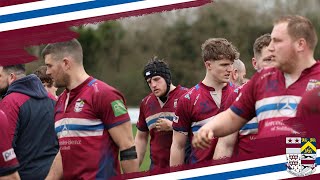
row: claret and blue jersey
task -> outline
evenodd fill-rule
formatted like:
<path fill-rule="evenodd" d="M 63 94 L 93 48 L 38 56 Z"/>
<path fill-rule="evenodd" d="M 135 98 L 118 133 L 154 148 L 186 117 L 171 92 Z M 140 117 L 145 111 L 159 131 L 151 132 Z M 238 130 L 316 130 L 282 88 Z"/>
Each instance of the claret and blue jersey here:
<path fill-rule="evenodd" d="M 193 87 L 178 100 L 178 106 L 176 111 L 177 121 L 173 121 L 173 129 L 184 134 L 189 136 L 191 142 L 194 134 L 205 124 L 213 118 L 219 113 L 225 110 L 231 104 L 228 100 L 230 94 L 234 91 L 234 87 L 229 83 L 222 89 L 221 100 L 219 103 L 215 98 L 216 92 L 214 88 L 207 86 L 200 82 L 200 83 Z M 211 160 L 213 156 L 215 147 L 217 142 L 217 138 L 214 138 L 211 144 L 211 147 L 204 150 L 192 148 L 191 157 L 191 163 L 195 163 L 200 162 L 207 160 Z"/>
<path fill-rule="evenodd" d="M 113 176 L 120 174 L 120 167 L 118 157 L 119 148 L 113 140 L 108 132 L 110 128 L 114 127 L 130 120 L 125 104 L 123 95 L 114 88 L 96 79 L 90 77 L 80 85 L 70 91 L 66 90 L 60 95 L 55 108 L 55 129 L 59 139 L 60 148 L 62 157 L 65 179 L 107 179 Z"/>

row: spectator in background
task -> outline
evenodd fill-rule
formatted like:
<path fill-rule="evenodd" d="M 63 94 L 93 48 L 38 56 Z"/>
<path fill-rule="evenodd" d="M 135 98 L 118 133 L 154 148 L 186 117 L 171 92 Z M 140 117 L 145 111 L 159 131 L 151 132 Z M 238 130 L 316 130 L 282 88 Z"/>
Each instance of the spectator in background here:
<path fill-rule="evenodd" d="M 48 92 L 50 93 L 50 96 L 54 97 L 56 100 L 58 97 L 58 95 L 57 97 L 56 92 L 58 88 L 57 89 L 54 85 L 53 87 L 53 82 L 52 78 L 48 75 L 46 74 L 47 68 L 46 66 L 40 66 L 39 68 L 34 71 L 34 73 L 41 81 L 43 85 L 47 91 Z"/>
<path fill-rule="evenodd" d="M 48 97 L 48 93 L 44 88 L 40 80 L 33 74 L 26 76 L 24 64 L 17 64 L 19 65 L 4 66 L 0 66 L 0 92 L 4 97 L 0 103 L 0 107 L 7 116 L 9 125 L 8 131 L 10 140 L 20 165 L 18 171 L 21 179 L 45 179 L 49 172 L 50 168 L 59 149 L 58 143 L 54 129 L 54 100 Z"/>
<path fill-rule="evenodd" d="M 230 81 L 234 84 L 235 84 L 236 87 L 238 87 L 244 84 L 245 83 L 246 69 L 245 65 L 240 59 L 236 59 L 235 61 L 234 59 L 233 65 L 233 69 L 230 76 Z"/>
<path fill-rule="evenodd" d="M 0 138 L 1 136 L 0 145 L 0 180 L 19 180 L 20 178 L 18 171 L 19 164 L 16 157 L 14 150 L 12 147 L 12 141 L 9 140 L 9 135 L 8 130 L 10 127 L 6 116 L 2 110 L 0 110 Z"/>

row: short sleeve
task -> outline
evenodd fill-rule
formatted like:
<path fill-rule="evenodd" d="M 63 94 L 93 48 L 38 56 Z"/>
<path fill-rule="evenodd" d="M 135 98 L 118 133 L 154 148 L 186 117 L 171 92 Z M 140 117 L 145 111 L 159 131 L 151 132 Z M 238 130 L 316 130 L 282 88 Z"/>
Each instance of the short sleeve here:
<path fill-rule="evenodd" d="M 13 143 L 9 140 L 9 135 L 7 131 L 9 125 L 6 117 L 3 111 L 1 109 L 0 111 L 0 135 L 1 139 L 0 144 L 0 176 L 2 176 L 10 174 L 16 171 L 17 171 L 19 165 L 14 151 L 11 144 Z"/>
<path fill-rule="evenodd" d="M 130 121 L 130 119 L 125 102 L 124 98 L 120 92 L 114 89 L 108 88 L 99 88 L 99 92 L 96 93 L 95 96 L 93 104 L 94 105 L 99 118 L 101 118 L 102 121 L 105 125 L 107 129 L 110 129 L 125 122 Z"/>
<path fill-rule="evenodd" d="M 191 128 L 191 121 L 192 121 L 191 117 L 191 113 L 192 113 L 188 103 L 189 102 L 190 104 L 190 100 L 186 98 L 183 97 L 185 96 L 181 96 L 178 101 L 177 103 L 177 107 L 175 113 L 176 117 L 173 121 L 172 127 L 173 125 L 173 130 L 178 131 L 176 132 L 181 132 L 187 135 Z"/>
<path fill-rule="evenodd" d="M 146 122 L 145 111 L 144 101 L 142 101 L 140 105 L 139 118 L 137 123 L 136 126 L 140 131 L 148 131 L 148 127 Z"/>
<path fill-rule="evenodd" d="M 235 99 L 233 103 L 230 107 L 231 110 L 238 115 L 245 119 L 250 120 L 254 117 L 256 116 L 255 111 L 255 105 L 256 99 L 254 91 L 255 89 L 256 83 L 260 74 L 261 73 L 256 73 L 248 83 L 247 83 L 240 89 L 236 98 L 232 97 L 231 95 L 230 99 L 231 97 L 230 102 L 232 98 L 234 98 Z"/>

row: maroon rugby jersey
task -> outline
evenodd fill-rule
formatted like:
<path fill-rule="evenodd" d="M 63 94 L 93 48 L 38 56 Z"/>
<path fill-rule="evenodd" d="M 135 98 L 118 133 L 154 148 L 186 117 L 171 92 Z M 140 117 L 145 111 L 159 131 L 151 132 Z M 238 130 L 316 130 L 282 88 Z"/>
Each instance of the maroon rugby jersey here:
<path fill-rule="evenodd" d="M 231 107 L 231 110 L 238 115 L 248 120 L 250 120 L 257 115 L 258 127 L 258 133 L 257 138 L 264 138 L 295 133 L 292 128 L 283 123 L 282 121 L 296 116 L 296 111 L 302 95 L 307 91 L 315 87 L 320 81 L 320 63 L 318 62 L 311 67 L 304 70 L 298 80 L 286 88 L 285 80 L 286 82 L 285 75 L 278 68 L 272 68 L 264 69 L 256 73 L 250 81 L 244 86 L 236 100 Z"/>
<path fill-rule="evenodd" d="M 216 102 L 214 97 L 216 92 L 214 88 L 206 86 L 201 82 L 192 88 L 185 94 L 179 99 L 177 108 L 176 112 L 177 120 L 173 122 L 173 129 L 184 134 L 189 136 L 191 142 L 192 142 L 192 138 L 195 133 L 214 116 L 228 108 L 228 104 L 229 104 L 227 100 L 229 95 L 234 91 L 234 87 L 229 83 L 222 89 L 221 102 Z M 196 163 L 212 159 L 217 141 L 216 137 L 212 142 L 210 148 L 203 150 L 196 148 L 192 148 L 191 157 L 190 156 L 191 162 L 189 163 Z"/>
<path fill-rule="evenodd" d="M 125 104 L 124 98 L 119 91 L 101 81 L 97 80 L 92 77 L 90 77 L 77 87 L 70 91 L 66 90 L 60 95 L 55 108 L 55 128 L 59 141 L 62 158 L 64 173 L 64 179 L 108 179 L 113 176 L 120 174 L 120 167 L 118 157 L 119 148 L 109 134 L 108 130 L 114 127 L 130 120 Z"/>
<path fill-rule="evenodd" d="M 140 105 L 140 109 L 139 120 L 137 123 L 137 128 L 141 131 L 149 131 L 151 139 L 150 140 L 150 154 L 151 164 L 150 169 L 162 168 L 169 167 L 170 155 L 170 150 L 172 142 L 172 131 L 156 131 L 155 124 L 158 118 L 164 118 L 168 119 L 172 121 L 175 117 L 175 111 L 177 106 L 177 102 L 181 95 L 183 95 L 188 89 L 180 86 L 177 86 L 174 90 L 169 93 L 167 101 L 164 104 L 152 93 L 145 97 L 142 101 Z"/>

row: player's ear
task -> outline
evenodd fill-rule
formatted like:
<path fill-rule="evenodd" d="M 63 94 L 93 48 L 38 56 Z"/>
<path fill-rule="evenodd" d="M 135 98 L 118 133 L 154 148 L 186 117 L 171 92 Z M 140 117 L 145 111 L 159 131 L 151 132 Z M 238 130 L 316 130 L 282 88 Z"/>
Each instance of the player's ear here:
<path fill-rule="evenodd" d="M 294 42 L 294 46 L 298 52 L 305 50 L 307 47 L 308 49 L 307 45 L 308 47 L 306 40 L 304 38 L 300 38 Z"/>

